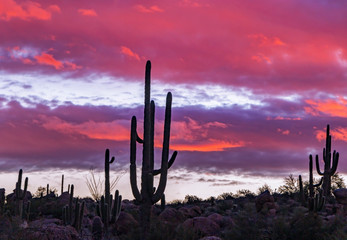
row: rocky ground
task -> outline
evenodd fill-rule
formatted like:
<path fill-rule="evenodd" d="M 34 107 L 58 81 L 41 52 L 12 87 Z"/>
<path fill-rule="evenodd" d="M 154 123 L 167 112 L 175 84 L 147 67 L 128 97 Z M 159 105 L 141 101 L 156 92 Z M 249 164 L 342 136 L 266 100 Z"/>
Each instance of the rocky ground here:
<path fill-rule="evenodd" d="M 255 197 L 251 195 L 235 198 L 225 195 L 223 199 L 200 201 L 200 200 L 167 204 L 164 209 L 160 205 L 152 206 L 152 228 L 148 229 L 151 240 L 162 239 L 204 240 L 235 239 L 293 239 L 297 240 L 304 239 L 347 239 L 347 189 L 341 189 L 334 192 L 336 196 L 326 200 L 324 208 L 320 211 L 309 211 L 305 204 L 299 201 L 298 194 L 272 194 L 265 192 Z M 32 198 L 28 195 L 25 201 L 31 199 L 31 209 L 28 221 L 12 215 L 10 211 L 6 210 L 12 204 L 10 199 L 5 206 L 0 217 L 0 239 L 40 239 L 44 240 L 79 239 L 117 239 L 122 240 L 130 239 L 134 240 L 141 239 L 139 216 L 139 206 L 128 200 L 123 200 L 121 213 L 116 224 L 111 224 L 106 231 L 100 217 L 96 216 L 96 203 L 90 199 L 84 199 L 85 205 L 81 228 L 78 232 L 73 225 L 64 225 L 62 219 L 62 208 L 69 203 L 69 193 L 64 193 L 58 197 L 54 196 L 38 198 Z"/>

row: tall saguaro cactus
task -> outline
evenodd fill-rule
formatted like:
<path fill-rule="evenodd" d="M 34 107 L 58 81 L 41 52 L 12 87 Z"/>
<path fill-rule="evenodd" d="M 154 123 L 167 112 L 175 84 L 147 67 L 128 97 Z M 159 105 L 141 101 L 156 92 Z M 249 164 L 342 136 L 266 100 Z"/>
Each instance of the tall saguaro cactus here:
<path fill-rule="evenodd" d="M 167 179 L 168 168 L 174 163 L 177 153 L 175 150 L 169 162 L 169 145 L 170 135 L 171 115 L 172 95 L 170 91 L 167 95 L 166 102 L 163 143 L 161 164 L 161 168 L 157 170 L 154 169 L 154 134 L 155 112 L 155 106 L 154 101 L 150 99 L 150 80 L 151 62 L 147 60 L 145 75 L 145 96 L 144 119 L 144 124 L 143 139 L 140 138 L 137 133 L 137 121 L 135 116 L 132 117 L 131 126 L 130 155 L 130 181 L 133 194 L 137 202 L 139 202 L 141 211 L 141 219 L 144 238 L 146 238 L 146 231 L 148 231 L 150 226 L 150 220 L 151 206 L 160 200 L 165 190 Z M 141 185 L 141 190 L 140 192 L 137 185 L 136 166 L 136 143 L 143 144 L 143 151 Z M 160 174 L 160 178 L 158 187 L 154 189 L 153 182 L 156 174 Z"/>
<path fill-rule="evenodd" d="M 326 146 L 323 150 L 324 171 L 323 172 L 320 170 L 319 163 L 319 159 L 317 154 L 316 157 L 316 168 L 319 175 L 323 176 L 323 182 L 322 186 L 323 192 L 323 196 L 327 197 L 331 195 L 331 178 L 335 173 L 337 168 L 339 157 L 339 153 L 334 150 L 333 155 L 331 153 L 331 136 L 329 132 L 330 128 L 328 124 L 327 126 L 326 133 Z"/>

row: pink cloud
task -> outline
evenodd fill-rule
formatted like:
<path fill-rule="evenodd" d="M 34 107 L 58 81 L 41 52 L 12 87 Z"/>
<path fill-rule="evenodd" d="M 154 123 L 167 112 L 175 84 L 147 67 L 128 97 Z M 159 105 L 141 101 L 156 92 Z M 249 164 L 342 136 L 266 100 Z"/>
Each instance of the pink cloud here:
<path fill-rule="evenodd" d="M 95 10 L 93 9 L 78 9 L 78 13 L 79 13 L 84 16 L 90 16 L 94 17 L 99 15 L 95 12 Z"/>
<path fill-rule="evenodd" d="M 150 6 L 151 7 L 146 7 L 142 5 L 137 5 L 134 7 L 138 10 L 137 11 L 145 13 L 151 13 L 160 12 L 164 12 L 164 10 L 156 5 Z"/>

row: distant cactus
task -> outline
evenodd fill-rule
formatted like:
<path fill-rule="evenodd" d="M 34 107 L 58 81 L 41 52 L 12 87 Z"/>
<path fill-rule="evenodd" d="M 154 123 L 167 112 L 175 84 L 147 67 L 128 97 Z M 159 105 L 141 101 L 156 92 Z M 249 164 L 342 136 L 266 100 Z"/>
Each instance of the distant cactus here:
<path fill-rule="evenodd" d="M 334 150 L 332 157 L 331 154 L 331 136 L 329 132 L 331 126 L 327 125 L 326 134 L 326 146 L 323 150 L 324 171 L 323 172 L 320 170 L 319 163 L 319 159 L 317 154 L 316 157 L 316 168 L 319 175 L 323 176 L 323 183 L 322 187 L 323 191 L 322 195 L 326 197 L 331 195 L 331 178 L 335 173 L 337 168 L 339 157 L 339 153 Z"/>
<path fill-rule="evenodd" d="M 25 178 L 24 186 L 24 190 L 23 191 L 21 190 L 22 178 L 22 174 L 23 172 L 21 168 L 19 171 L 18 180 L 16 184 L 15 194 L 16 198 L 16 206 L 15 213 L 20 216 L 21 219 L 23 215 L 24 201 L 26 195 L 28 183 L 28 177 Z"/>
<path fill-rule="evenodd" d="M 0 215 L 2 214 L 4 210 L 5 200 L 5 190 L 4 188 L 0 188 Z"/>
<path fill-rule="evenodd" d="M 110 195 L 110 201 L 111 202 L 107 203 L 104 196 L 102 196 L 98 206 L 97 209 L 97 215 L 100 216 L 102 221 L 104 225 L 104 228 L 106 232 L 108 231 L 108 227 L 110 224 L 114 224 L 118 220 L 121 210 L 121 208 L 122 196 L 120 195 L 118 190 L 115 191 L 115 197 L 113 201 L 113 195 Z"/>
<path fill-rule="evenodd" d="M 109 165 L 113 163 L 115 159 L 115 157 L 112 157 L 110 160 L 110 154 L 109 149 L 106 149 L 105 154 L 105 200 L 107 204 L 110 204 L 110 171 L 110 167 Z"/>
<path fill-rule="evenodd" d="M 74 227 L 77 231 L 78 232 L 80 232 L 82 224 L 82 222 L 84 214 L 85 202 L 80 203 L 78 198 L 75 199 L 75 203 L 73 204 L 74 187 L 73 183 L 70 188 L 71 192 L 70 193 L 69 204 L 63 207 L 62 217 L 63 219 L 63 224 L 66 225 L 70 225 Z"/>
<path fill-rule="evenodd" d="M 131 126 L 130 157 L 130 179 L 132 191 L 136 201 L 140 204 L 142 229 L 145 239 L 147 236 L 147 232 L 150 226 L 150 222 L 151 206 L 155 203 L 159 201 L 164 193 L 166 185 L 168 168 L 173 164 L 178 152 L 174 152 L 169 162 L 169 144 L 170 136 L 171 114 L 172 95 L 170 92 L 167 94 L 165 115 L 163 147 L 162 151 L 161 168 L 157 170 L 154 170 L 154 133 L 155 111 L 155 106 L 154 101 L 151 101 L 150 96 L 150 77 L 151 65 L 150 61 L 147 61 L 145 75 L 145 97 L 144 120 L 144 127 L 143 140 L 138 136 L 137 129 L 137 121 L 135 116 L 132 117 Z M 143 144 L 142 174 L 141 181 L 141 193 L 139 190 L 137 185 L 136 166 L 136 143 Z M 155 192 L 153 187 L 154 175 L 156 175 L 160 173 L 160 182 Z"/>
<path fill-rule="evenodd" d="M 306 206 L 305 195 L 303 184 L 301 175 L 299 175 L 299 197 L 300 201 L 303 206 Z"/>
<path fill-rule="evenodd" d="M 161 210 L 165 210 L 166 205 L 165 194 L 163 194 L 161 198 Z"/>
<path fill-rule="evenodd" d="M 309 189 L 308 206 L 310 211 L 314 211 L 315 212 L 320 211 L 323 207 L 325 202 L 325 198 L 322 196 L 322 192 L 320 188 L 316 191 L 313 189 L 318 188 L 322 185 L 323 178 L 321 178 L 320 182 L 316 184 L 313 183 L 313 159 L 311 154 L 309 157 Z M 318 190 L 318 194 L 317 192 Z"/>
<path fill-rule="evenodd" d="M 99 201 L 99 205 L 97 208 L 97 215 L 101 216 L 102 223 L 103 221 L 105 232 L 106 230 L 107 233 L 109 224 L 113 224 L 117 221 L 120 214 L 121 208 L 122 196 L 120 195 L 118 190 L 115 191 L 115 196 L 113 201 L 113 197 L 110 193 L 111 189 L 110 180 L 110 167 L 109 165 L 114 162 L 115 158 L 113 156 L 110 160 L 110 154 L 109 149 L 106 149 L 105 154 L 105 195 L 101 197 L 101 200 Z"/>
<path fill-rule="evenodd" d="M 64 175 L 62 175 L 61 189 L 61 196 L 63 194 L 64 186 Z"/>
<path fill-rule="evenodd" d="M 321 188 L 320 190 L 319 188 L 318 193 L 316 193 L 314 197 L 309 197 L 308 201 L 309 205 L 309 210 L 315 212 L 321 211 L 323 209 L 325 202 L 325 198 L 322 193 Z"/>

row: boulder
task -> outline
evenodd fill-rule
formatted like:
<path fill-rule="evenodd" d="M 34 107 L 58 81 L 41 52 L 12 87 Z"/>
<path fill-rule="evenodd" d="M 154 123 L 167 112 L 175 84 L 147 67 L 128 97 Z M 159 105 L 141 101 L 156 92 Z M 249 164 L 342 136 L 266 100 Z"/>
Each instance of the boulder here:
<path fill-rule="evenodd" d="M 119 234 L 127 234 L 130 230 L 139 226 L 139 224 L 131 214 L 125 212 L 121 212 L 115 226 L 116 230 Z"/>
<path fill-rule="evenodd" d="M 335 189 L 337 190 L 333 191 L 334 197 L 335 195 L 336 201 L 340 204 L 347 205 L 347 189 L 345 188 L 341 188 L 339 189 Z"/>
<path fill-rule="evenodd" d="M 209 219 L 215 222 L 221 227 L 223 228 L 227 226 L 233 225 L 234 223 L 231 217 L 227 216 L 223 216 L 217 213 L 213 213 L 207 217 L 209 218 Z"/>
<path fill-rule="evenodd" d="M 170 223 L 175 224 L 182 222 L 185 218 L 183 214 L 179 211 L 174 208 L 168 207 L 166 209 L 160 213 L 159 218 L 161 221 Z"/>
<path fill-rule="evenodd" d="M 276 204 L 275 204 L 273 196 L 272 196 L 268 190 L 266 190 L 266 191 L 257 196 L 255 200 L 255 205 L 257 212 L 259 212 L 264 208 L 268 209 L 267 210 L 271 209 L 275 209 L 276 208 Z"/>
<path fill-rule="evenodd" d="M 201 238 L 198 240 L 223 240 L 221 238 L 214 236 L 209 236 Z"/>
<path fill-rule="evenodd" d="M 217 234 L 218 232 L 219 234 L 220 229 L 219 225 L 215 222 L 207 217 L 197 217 L 188 219 L 183 223 L 181 225 L 184 231 L 192 231 L 197 232 L 203 235 L 204 236 L 212 236 Z"/>
<path fill-rule="evenodd" d="M 57 223 L 61 223 L 59 219 L 40 219 L 42 220 L 37 220 L 30 223 L 29 227 L 24 230 L 23 231 L 23 236 L 25 236 L 25 239 L 30 240 L 38 239 L 43 240 L 59 240 L 63 239 L 68 240 L 76 240 L 80 239 L 79 236 L 78 232 L 71 226 L 65 226 L 57 225 Z"/>
<path fill-rule="evenodd" d="M 99 216 L 95 216 L 93 219 L 92 226 L 92 230 L 93 240 L 102 240 L 103 236 L 103 224 L 101 218 Z"/>

